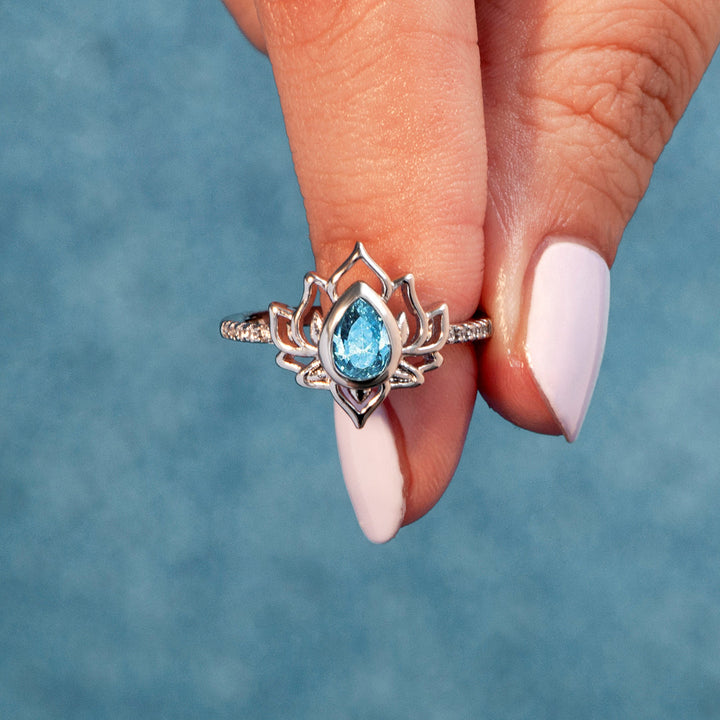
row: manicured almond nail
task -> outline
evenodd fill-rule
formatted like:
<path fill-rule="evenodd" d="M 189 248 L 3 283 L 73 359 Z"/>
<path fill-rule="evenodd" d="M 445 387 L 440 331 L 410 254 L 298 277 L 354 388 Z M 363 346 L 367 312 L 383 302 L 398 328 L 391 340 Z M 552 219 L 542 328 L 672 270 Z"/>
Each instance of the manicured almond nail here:
<path fill-rule="evenodd" d="M 583 423 L 593 392 L 601 364 L 606 338 L 609 308 L 610 276 L 607 264 L 598 253 L 586 246 L 568 239 L 550 239 L 534 269 L 526 338 L 527 359 L 538 387 L 544 395 L 568 442 L 575 440 Z"/>
<path fill-rule="evenodd" d="M 347 490 L 359 524 L 368 539 L 375 543 L 384 543 L 393 538 L 401 527 L 405 511 L 404 486 L 396 444 L 387 413 L 382 406 L 374 411 L 361 430 L 357 429 L 344 411 L 335 404 L 334 413 L 338 451 Z"/>

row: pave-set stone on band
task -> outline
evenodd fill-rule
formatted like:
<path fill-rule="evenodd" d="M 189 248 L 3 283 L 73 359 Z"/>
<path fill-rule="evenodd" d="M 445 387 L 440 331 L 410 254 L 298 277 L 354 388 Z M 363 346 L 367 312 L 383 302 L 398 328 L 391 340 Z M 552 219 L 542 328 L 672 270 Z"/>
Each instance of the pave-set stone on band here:
<path fill-rule="evenodd" d="M 227 317 L 221 322 L 220 333 L 226 339 L 241 342 L 263 344 L 273 344 L 269 322 L 269 313 L 265 311 L 249 314 L 240 314 Z M 492 325 L 490 319 L 485 317 L 451 325 L 449 331 L 446 345 L 484 340 L 490 338 L 492 334 Z"/>
<path fill-rule="evenodd" d="M 277 365 L 295 372 L 297 383 L 305 387 L 330 390 L 335 400 L 359 429 L 392 389 L 415 387 L 424 383 L 424 373 L 442 365 L 441 349 L 447 344 L 484 340 L 492 336 L 492 323 L 487 316 L 451 325 L 446 303 L 426 313 L 416 295 L 414 277 L 408 273 L 394 282 L 368 254 L 359 242 L 352 253 L 327 281 L 312 271 L 305 276 L 303 297 L 297 309 L 274 301 L 268 311 L 227 317 L 221 322 L 220 331 L 224 338 L 241 342 L 273 344 L 278 348 Z M 338 286 L 355 265 L 362 264 L 380 284 L 379 293 L 362 279 L 343 289 Z M 323 294 L 330 300 L 330 309 L 325 315 L 317 301 Z M 394 313 L 387 304 L 397 297 L 404 308 Z"/>

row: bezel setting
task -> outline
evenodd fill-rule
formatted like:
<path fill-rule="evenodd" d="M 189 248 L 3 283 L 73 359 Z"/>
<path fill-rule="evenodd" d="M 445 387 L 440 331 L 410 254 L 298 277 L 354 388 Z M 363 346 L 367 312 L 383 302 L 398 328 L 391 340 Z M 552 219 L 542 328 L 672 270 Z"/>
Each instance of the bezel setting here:
<path fill-rule="evenodd" d="M 384 382 L 393 375 L 400 361 L 402 352 L 402 338 L 397 322 L 382 298 L 366 283 L 360 281 L 353 284 L 339 299 L 333 306 L 324 321 L 318 344 L 318 356 L 323 367 L 332 381 L 349 388 L 369 388 Z M 352 305 L 359 299 L 365 300 L 377 313 L 388 334 L 390 342 L 390 358 L 382 372 L 375 376 L 364 381 L 351 380 L 337 368 L 333 346 L 333 338 L 336 328 Z"/>

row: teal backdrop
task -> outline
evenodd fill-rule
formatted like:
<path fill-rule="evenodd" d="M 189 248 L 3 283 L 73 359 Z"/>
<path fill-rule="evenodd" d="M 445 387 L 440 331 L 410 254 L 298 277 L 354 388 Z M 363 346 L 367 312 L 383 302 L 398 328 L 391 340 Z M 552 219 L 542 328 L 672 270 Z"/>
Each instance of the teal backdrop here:
<path fill-rule="evenodd" d="M 720 128 L 720 64 L 715 61 L 660 162 L 646 197 L 629 227 L 614 269 L 609 339 L 594 401 L 577 444 L 520 431 L 478 403 L 460 469 L 436 510 L 383 547 L 370 545 L 358 529 L 340 477 L 328 395 L 304 391 L 273 363 L 273 350 L 221 341 L 216 327 L 222 315 L 299 297 L 303 272 L 312 267 L 307 230 L 269 64 L 245 42 L 219 2 L 151 0 L 141 3 L 48 2 L 0 2 L 0 717 L 14 720 L 199 718 L 576 720 L 617 718 L 667 720 L 720 717 Z"/>

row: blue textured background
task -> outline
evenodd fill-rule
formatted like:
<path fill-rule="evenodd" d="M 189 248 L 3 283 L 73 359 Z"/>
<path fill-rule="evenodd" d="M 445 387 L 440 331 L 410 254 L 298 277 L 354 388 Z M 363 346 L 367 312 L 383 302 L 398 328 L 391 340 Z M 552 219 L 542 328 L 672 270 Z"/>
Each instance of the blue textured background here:
<path fill-rule="evenodd" d="M 244 42 L 219 2 L 49 3 L 0 1 L 0 717 L 21 720 L 73 718 L 307 718 L 668 719 L 720 717 L 720 224 L 718 219 L 720 63 L 715 62 L 659 165 L 651 188 L 629 228 L 616 265 L 607 355 L 584 431 L 576 445 L 519 431 L 479 405 L 460 470 L 437 510 L 385 547 L 370 546 L 357 527 L 341 481 L 326 394 L 303 392 L 273 364 L 271 349 L 234 346 L 218 338 L 219 317 L 275 298 L 291 301 L 310 260 L 303 215 L 268 63 Z"/>

